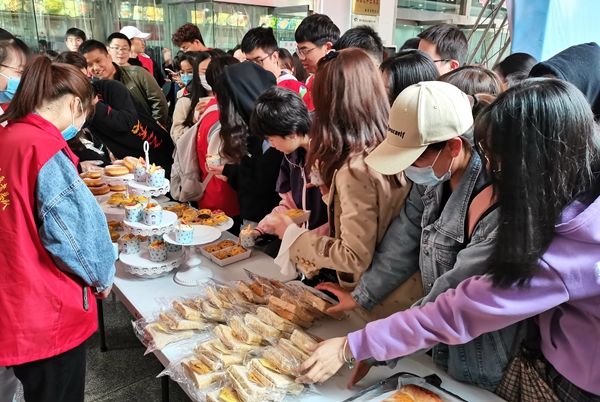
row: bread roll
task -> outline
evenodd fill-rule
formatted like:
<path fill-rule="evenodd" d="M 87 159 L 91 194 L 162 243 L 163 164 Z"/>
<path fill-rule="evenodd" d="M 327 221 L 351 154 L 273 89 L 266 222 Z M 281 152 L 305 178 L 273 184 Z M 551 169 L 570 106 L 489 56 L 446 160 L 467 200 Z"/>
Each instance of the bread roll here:
<path fill-rule="evenodd" d="M 89 178 L 87 177 L 83 179 L 84 183 L 89 187 L 98 187 L 103 185 L 104 184 L 101 179 L 97 178 Z"/>
<path fill-rule="evenodd" d="M 118 191 L 125 191 L 126 189 L 126 185 L 109 185 L 110 190 L 113 191 L 117 192 Z"/>
<path fill-rule="evenodd" d="M 109 165 L 104 168 L 104 173 L 108 176 L 116 177 L 118 176 L 122 176 L 128 174 L 129 172 L 128 168 L 124 166 L 114 165 Z"/>
<path fill-rule="evenodd" d="M 102 185 L 98 187 L 88 187 L 94 196 L 95 195 L 103 195 L 108 193 L 109 191 L 110 193 L 110 189 L 109 187 L 105 185 Z"/>

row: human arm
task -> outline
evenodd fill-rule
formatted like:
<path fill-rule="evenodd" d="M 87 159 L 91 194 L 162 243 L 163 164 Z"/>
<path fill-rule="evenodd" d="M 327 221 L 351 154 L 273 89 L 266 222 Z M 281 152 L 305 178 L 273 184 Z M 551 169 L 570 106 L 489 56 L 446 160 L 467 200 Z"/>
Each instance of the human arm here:
<path fill-rule="evenodd" d="M 291 191 L 285 193 L 280 193 L 281 199 L 279 205 L 275 207 L 269 215 L 260 221 L 258 225 L 256 230 L 262 233 L 275 234 L 274 228 L 268 223 L 268 217 L 277 215 L 282 214 L 289 210 L 295 209 L 297 208 L 294 202 Z"/>
<path fill-rule="evenodd" d="M 141 81 L 144 92 L 144 96 L 151 110 L 153 118 L 166 128 L 170 127 L 171 119 L 168 115 L 168 106 L 166 98 L 162 90 L 152 75 L 148 71 L 143 68 L 139 68 L 137 72 Z"/>
<path fill-rule="evenodd" d="M 191 99 L 187 97 L 183 97 L 178 100 L 175 106 L 172 124 L 170 132 L 171 137 L 174 143 L 177 143 L 177 141 L 185 132 L 189 128 L 183 124 L 186 119 L 191 106 Z"/>
<path fill-rule="evenodd" d="M 78 276 L 89 286 L 95 288 L 99 294 L 111 286 L 115 271 L 114 251 L 105 217 L 93 195 L 78 176 L 72 162 L 63 152 L 59 150 L 41 169 L 38 175 L 36 186 L 37 205 L 38 215 L 41 225 L 38 230 L 43 246 L 52 256 L 59 269 Z"/>
<path fill-rule="evenodd" d="M 116 131 L 129 131 L 137 124 L 138 118 L 138 114 L 135 105 L 136 100 L 126 86 L 117 81 L 107 80 L 103 80 L 95 83 L 99 88 L 103 92 L 99 94 L 99 100 L 95 107 L 94 121 L 101 121 L 107 127 Z"/>

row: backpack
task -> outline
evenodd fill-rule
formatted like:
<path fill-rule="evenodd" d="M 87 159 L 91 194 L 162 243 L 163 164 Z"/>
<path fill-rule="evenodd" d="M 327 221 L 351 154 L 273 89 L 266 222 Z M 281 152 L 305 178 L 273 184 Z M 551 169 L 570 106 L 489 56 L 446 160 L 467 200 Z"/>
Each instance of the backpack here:
<path fill-rule="evenodd" d="M 202 182 L 202 172 L 199 165 L 197 150 L 197 134 L 199 126 L 203 119 L 207 114 L 218 110 L 218 105 L 213 105 L 206 109 L 196 124 L 189 128 L 177 141 L 175 147 L 174 162 L 172 166 L 170 181 L 171 193 L 172 197 L 180 202 L 197 201 L 202 199 L 205 189 L 213 174 L 209 174 Z M 220 131 L 220 125 L 218 121 L 209 131 L 209 138 Z"/>

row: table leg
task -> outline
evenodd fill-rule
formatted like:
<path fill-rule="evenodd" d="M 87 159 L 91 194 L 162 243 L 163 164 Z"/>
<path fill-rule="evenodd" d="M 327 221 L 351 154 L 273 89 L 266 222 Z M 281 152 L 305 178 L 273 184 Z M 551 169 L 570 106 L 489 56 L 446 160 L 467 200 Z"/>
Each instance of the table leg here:
<path fill-rule="evenodd" d="M 169 376 L 165 375 L 166 376 L 161 377 L 161 384 L 162 398 L 162 402 L 169 402 Z"/>
<path fill-rule="evenodd" d="M 106 339 L 104 319 L 103 306 L 103 300 L 97 299 L 96 298 L 97 304 L 97 308 L 99 328 L 100 330 L 100 337 L 101 351 L 103 352 L 107 351 Z"/>

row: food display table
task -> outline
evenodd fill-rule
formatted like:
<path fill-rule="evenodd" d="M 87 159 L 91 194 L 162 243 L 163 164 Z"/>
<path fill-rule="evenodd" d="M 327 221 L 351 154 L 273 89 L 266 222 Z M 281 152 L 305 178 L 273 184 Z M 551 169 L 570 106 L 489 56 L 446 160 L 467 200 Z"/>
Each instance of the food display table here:
<path fill-rule="evenodd" d="M 303 398 L 302 401 L 310 402 L 331 401 L 343 401 L 364 389 L 398 372 L 409 372 L 421 376 L 425 376 L 435 373 L 442 379 L 442 387 L 470 402 L 484 401 L 489 402 L 502 401 L 504 400 L 487 391 L 455 381 L 434 365 L 432 359 L 426 355 L 402 359 L 393 370 L 386 367 L 374 367 L 365 378 L 351 390 L 345 389 L 352 373 L 346 366 L 337 375 L 318 387 L 322 395 Z M 157 279 L 141 279 L 126 272 L 118 261 L 113 289 L 120 300 L 136 319 L 150 317 L 160 308 L 155 299 L 161 297 L 173 298 L 194 292 L 191 288 L 178 285 L 173 279 L 175 271 Z M 249 259 L 223 267 L 207 260 L 203 261 L 203 265 L 212 270 L 215 279 L 226 281 L 248 279 L 243 270 L 246 269 L 260 275 L 284 282 L 296 279 L 282 276 L 271 257 L 255 250 Z M 326 319 L 318 322 L 308 331 L 325 339 L 345 335 L 365 326 L 365 322 L 356 314 L 350 313 L 349 317 L 341 321 Z M 175 343 L 153 353 L 166 368 L 172 361 L 178 360 L 183 356 Z M 226 231 L 220 239 L 235 238 Z"/>

